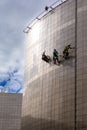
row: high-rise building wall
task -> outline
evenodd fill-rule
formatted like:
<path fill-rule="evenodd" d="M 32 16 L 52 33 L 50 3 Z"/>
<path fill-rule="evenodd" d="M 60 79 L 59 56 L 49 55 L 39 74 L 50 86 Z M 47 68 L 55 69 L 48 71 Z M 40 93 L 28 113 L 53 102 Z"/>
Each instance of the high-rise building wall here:
<path fill-rule="evenodd" d="M 0 130 L 21 130 L 21 115 L 22 101 L 22 94 L 14 94 L 0 93 Z"/>
<path fill-rule="evenodd" d="M 75 130 L 75 128 L 78 130 L 87 130 L 87 99 L 86 101 L 87 95 L 87 87 L 86 83 L 87 75 L 87 38 L 86 36 L 87 32 L 87 15 L 86 17 L 87 9 L 87 0 L 77 0 L 77 7 L 76 4 L 76 0 L 66 0 L 65 2 L 58 6 L 52 11 L 48 13 L 35 23 L 29 31 L 27 35 L 26 59 L 25 70 L 25 82 L 23 100 L 22 126 L 22 130 Z M 46 51 L 46 54 L 51 56 L 52 59 L 53 55 L 53 50 L 55 47 L 61 56 L 62 54 L 65 45 L 69 44 L 73 47 L 75 47 L 75 49 L 70 50 L 70 58 L 67 60 L 63 60 L 62 55 L 60 58 L 61 62 L 60 65 L 49 64 L 43 61 L 42 61 L 41 57 L 44 50 Z"/>
<path fill-rule="evenodd" d="M 78 0 L 77 7 L 78 11 L 77 22 L 77 126 L 78 130 L 86 130 L 87 128 L 87 0 Z"/>

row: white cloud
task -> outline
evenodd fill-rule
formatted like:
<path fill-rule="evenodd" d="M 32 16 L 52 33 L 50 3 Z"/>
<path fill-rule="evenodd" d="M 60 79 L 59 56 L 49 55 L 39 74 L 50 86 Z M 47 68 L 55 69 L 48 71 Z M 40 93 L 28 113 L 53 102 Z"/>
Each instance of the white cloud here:
<path fill-rule="evenodd" d="M 25 39 L 23 32 L 24 27 L 25 27 L 27 22 L 30 21 L 31 21 L 31 19 L 37 16 L 44 8 L 44 6 L 50 3 L 52 3 L 55 1 L 53 0 L 42 0 L 44 1 L 38 0 L 38 2 L 35 0 L 30 1 L 28 0 L 21 0 L 23 1 L 15 0 L 0 0 L 0 80 L 1 84 L 5 82 L 9 89 L 9 92 L 17 92 L 18 89 L 18 92 L 22 92 L 23 83 L 24 71 L 24 47 L 25 49 L 24 41 L 24 37 Z M 7 81 L 9 77 L 10 79 L 11 80 Z M 0 87 L 3 87 L 2 84 Z M 18 72 L 15 72 L 16 71 Z"/>

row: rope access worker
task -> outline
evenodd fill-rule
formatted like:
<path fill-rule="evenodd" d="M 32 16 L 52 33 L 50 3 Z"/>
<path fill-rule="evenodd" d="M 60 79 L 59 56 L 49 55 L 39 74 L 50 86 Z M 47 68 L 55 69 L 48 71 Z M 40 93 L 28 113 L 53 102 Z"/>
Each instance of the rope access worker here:
<path fill-rule="evenodd" d="M 45 50 L 42 55 L 42 60 L 43 60 L 49 63 L 50 61 L 51 63 L 51 59 L 49 55 L 48 57 L 45 53 Z"/>
<path fill-rule="evenodd" d="M 58 52 L 55 48 L 53 51 L 53 59 L 55 65 L 57 60 L 57 63 L 60 63 L 59 58 Z"/>
<path fill-rule="evenodd" d="M 63 51 L 63 56 L 65 59 L 69 58 L 69 49 L 73 49 L 70 44 L 68 45 L 66 45 Z"/>

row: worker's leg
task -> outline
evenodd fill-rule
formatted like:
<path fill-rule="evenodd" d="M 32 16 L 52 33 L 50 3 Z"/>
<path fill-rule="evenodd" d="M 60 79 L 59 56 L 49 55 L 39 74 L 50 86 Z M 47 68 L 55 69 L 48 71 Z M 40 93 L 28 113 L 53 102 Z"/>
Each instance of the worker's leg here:
<path fill-rule="evenodd" d="M 67 57 L 66 56 L 66 52 L 64 50 L 63 52 L 63 58 Z"/>
<path fill-rule="evenodd" d="M 66 54 L 67 58 L 69 56 L 69 52 L 67 50 Z"/>
<path fill-rule="evenodd" d="M 58 63 L 60 63 L 59 58 L 57 55 L 56 59 Z"/>
<path fill-rule="evenodd" d="M 53 60 L 54 64 L 56 64 L 56 60 L 54 56 L 53 55 Z"/>
<path fill-rule="evenodd" d="M 48 62 L 48 60 L 47 56 L 43 56 L 42 59 L 43 60 L 47 62 Z"/>
<path fill-rule="evenodd" d="M 47 56 L 45 57 L 45 61 L 49 63 L 49 60 Z"/>
<path fill-rule="evenodd" d="M 50 56 L 47 56 L 49 62 L 51 62 L 51 60 Z"/>
<path fill-rule="evenodd" d="M 69 52 L 67 50 L 65 59 L 68 59 L 69 57 Z"/>

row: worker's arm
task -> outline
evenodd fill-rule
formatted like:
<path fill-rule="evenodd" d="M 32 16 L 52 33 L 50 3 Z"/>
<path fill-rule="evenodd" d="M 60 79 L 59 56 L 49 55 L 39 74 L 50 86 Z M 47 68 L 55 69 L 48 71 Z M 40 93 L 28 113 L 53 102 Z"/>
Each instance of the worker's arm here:
<path fill-rule="evenodd" d="M 75 49 L 75 47 L 71 47 L 70 49 Z"/>
<path fill-rule="evenodd" d="M 71 47 L 71 45 L 69 49 L 75 49 L 75 47 Z"/>

